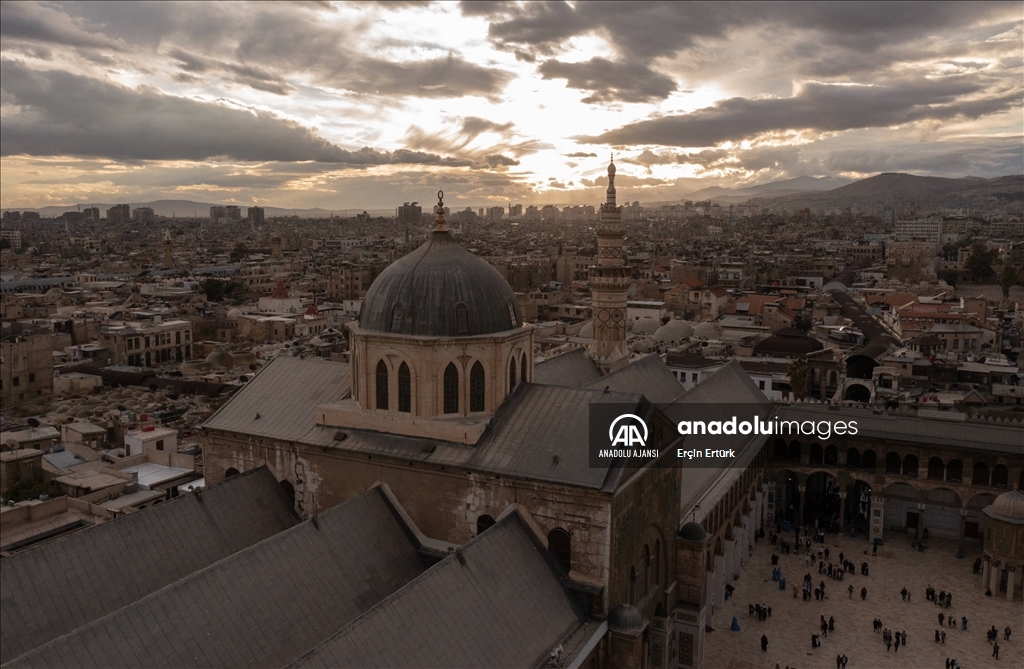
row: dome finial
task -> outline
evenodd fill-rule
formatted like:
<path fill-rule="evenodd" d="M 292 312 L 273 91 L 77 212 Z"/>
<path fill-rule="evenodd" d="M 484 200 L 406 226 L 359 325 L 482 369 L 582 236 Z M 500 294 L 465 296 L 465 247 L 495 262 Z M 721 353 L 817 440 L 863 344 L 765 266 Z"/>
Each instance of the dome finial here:
<path fill-rule="evenodd" d="M 435 221 L 436 223 L 435 232 L 447 232 L 446 221 L 444 214 L 443 191 L 439 189 L 438 194 L 438 203 L 436 209 L 436 217 Z"/>

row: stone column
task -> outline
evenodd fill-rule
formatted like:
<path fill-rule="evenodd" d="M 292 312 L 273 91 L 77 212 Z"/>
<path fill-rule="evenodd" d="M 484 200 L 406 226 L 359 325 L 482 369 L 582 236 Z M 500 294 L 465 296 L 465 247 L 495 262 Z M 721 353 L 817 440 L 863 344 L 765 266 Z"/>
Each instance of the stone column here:
<path fill-rule="evenodd" d="M 873 494 L 870 496 L 869 519 L 869 543 L 873 544 L 876 539 L 882 539 L 884 528 L 884 515 L 885 499 L 882 494 Z"/>
<path fill-rule="evenodd" d="M 998 589 L 1000 584 L 1002 568 L 1001 564 L 993 564 L 990 575 L 989 588 L 995 597 L 998 595 Z"/>
<path fill-rule="evenodd" d="M 1013 600 L 1015 584 L 1015 569 L 1007 569 L 1007 589 L 1006 598 L 1008 602 Z"/>
<path fill-rule="evenodd" d="M 965 532 L 967 509 L 962 507 L 960 510 L 960 520 L 958 536 L 960 553 L 962 554 L 965 546 Z"/>
<path fill-rule="evenodd" d="M 806 495 L 805 493 L 806 489 L 806 485 L 801 484 L 797 486 L 800 496 L 798 517 L 796 521 L 797 526 L 800 527 L 804 524 L 804 519 L 805 501 Z"/>

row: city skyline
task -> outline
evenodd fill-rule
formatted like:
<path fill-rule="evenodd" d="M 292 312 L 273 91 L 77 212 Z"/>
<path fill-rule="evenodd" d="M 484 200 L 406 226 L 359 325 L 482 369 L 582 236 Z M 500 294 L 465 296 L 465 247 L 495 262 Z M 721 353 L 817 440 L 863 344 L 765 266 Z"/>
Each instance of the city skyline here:
<path fill-rule="evenodd" d="M 709 186 L 742 186 L 802 176 L 860 178 L 896 170 L 944 177 L 1014 175 L 1022 171 L 1022 22 L 1018 3 L 850 5 L 780 3 L 709 5 L 575 3 L 431 3 L 143 5 L 3 3 L 2 32 L 3 208 L 24 208 L 80 202 L 177 199 L 285 207 L 388 208 L 442 187 L 451 206 L 514 202 L 595 204 L 602 199 L 609 152 L 615 152 L 619 187 L 628 200 L 669 200 Z"/>

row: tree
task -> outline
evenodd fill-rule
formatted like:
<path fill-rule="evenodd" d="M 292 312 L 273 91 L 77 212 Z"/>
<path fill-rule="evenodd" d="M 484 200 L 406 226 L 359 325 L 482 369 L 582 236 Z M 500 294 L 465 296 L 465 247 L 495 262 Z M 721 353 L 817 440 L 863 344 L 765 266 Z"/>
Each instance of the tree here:
<path fill-rule="evenodd" d="M 219 302 L 239 288 L 239 284 L 233 281 L 225 281 L 213 278 L 209 278 L 202 283 L 201 287 L 205 294 L 209 302 Z"/>
<path fill-rule="evenodd" d="M 793 392 L 794 400 L 802 399 L 806 394 L 810 384 L 811 378 L 811 369 L 805 358 L 798 358 L 791 361 L 788 370 L 789 384 Z"/>
<path fill-rule="evenodd" d="M 986 248 L 984 244 L 979 242 L 973 245 L 970 254 L 965 263 L 965 268 L 970 272 L 973 281 L 978 282 L 988 279 L 994 274 L 993 265 L 996 258 L 996 253 Z"/>
<path fill-rule="evenodd" d="M 1002 271 L 1000 277 L 1000 284 L 1004 299 L 1008 299 L 1010 289 L 1018 280 L 1018 274 L 1016 269 L 1007 262 Z"/>
<path fill-rule="evenodd" d="M 943 279 L 950 287 L 955 287 L 958 280 L 958 273 L 954 270 L 947 270 L 943 275 Z"/>

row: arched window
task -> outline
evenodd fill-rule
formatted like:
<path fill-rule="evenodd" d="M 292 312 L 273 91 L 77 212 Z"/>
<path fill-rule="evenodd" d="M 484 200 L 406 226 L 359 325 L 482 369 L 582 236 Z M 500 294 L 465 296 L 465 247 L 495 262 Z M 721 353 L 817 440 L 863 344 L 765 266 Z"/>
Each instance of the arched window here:
<path fill-rule="evenodd" d="M 464 303 L 461 302 L 455 305 L 456 329 L 456 334 L 469 334 L 468 311 L 468 306 Z"/>
<path fill-rule="evenodd" d="M 660 539 L 655 541 L 651 561 L 652 582 L 660 588 L 662 583 L 662 579 L 660 571 L 660 564 L 661 550 Z"/>
<path fill-rule="evenodd" d="M 862 454 L 861 463 L 861 468 L 865 470 L 872 470 L 876 469 L 877 461 L 877 456 L 874 450 L 868 449 Z"/>
<path fill-rule="evenodd" d="M 944 479 L 944 463 L 940 458 L 936 457 L 929 458 L 927 477 L 930 480 L 938 480 L 940 481 Z"/>
<path fill-rule="evenodd" d="M 485 514 L 478 517 L 477 522 L 477 535 L 483 532 L 487 529 L 495 524 L 495 519 L 489 515 Z"/>
<path fill-rule="evenodd" d="M 226 479 L 231 477 L 236 476 L 240 473 L 238 469 L 231 467 L 233 468 L 229 468 L 225 471 L 224 478 Z"/>
<path fill-rule="evenodd" d="M 837 448 L 833 445 L 828 445 L 825 450 L 824 459 L 826 465 L 836 465 L 838 462 L 838 452 Z"/>
<path fill-rule="evenodd" d="M 988 486 L 990 483 L 990 474 L 989 467 L 984 462 L 975 462 L 973 466 L 972 483 L 974 485 L 981 485 Z"/>
<path fill-rule="evenodd" d="M 901 473 L 901 459 L 897 452 L 889 452 L 886 456 L 885 466 L 886 474 L 893 474 L 897 475 Z"/>
<path fill-rule="evenodd" d="M 398 410 L 401 412 L 411 412 L 411 377 L 410 370 L 406 362 L 402 362 L 399 368 L 398 375 Z"/>
<path fill-rule="evenodd" d="M 846 455 L 847 462 L 846 463 L 848 468 L 859 468 L 861 464 L 861 460 L 860 453 L 856 448 L 849 448 Z"/>
<path fill-rule="evenodd" d="M 903 468 L 902 472 L 904 476 L 917 478 L 919 475 L 919 462 L 917 456 L 913 454 L 909 454 L 904 457 L 903 464 Z"/>
<path fill-rule="evenodd" d="M 485 376 L 482 364 L 477 360 L 471 369 L 470 378 L 470 412 L 485 411 Z"/>
<path fill-rule="evenodd" d="M 383 360 L 380 360 L 376 368 L 376 381 L 375 385 L 376 409 L 381 410 L 388 410 L 388 405 L 389 394 L 388 387 L 388 371 L 387 366 Z"/>
<path fill-rule="evenodd" d="M 642 586 L 643 588 L 642 593 L 648 592 L 650 588 L 652 580 L 651 567 L 651 555 L 649 545 L 644 545 L 643 568 L 643 577 Z"/>
<path fill-rule="evenodd" d="M 293 485 L 287 480 L 280 481 L 280 485 L 286 497 L 293 506 L 295 502 L 295 490 Z"/>
<path fill-rule="evenodd" d="M 516 384 L 516 362 L 515 357 L 511 357 L 509 364 L 509 393 L 515 388 Z"/>
<path fill-rule="evenodd" d="M 521 383 L 527 381 L 527 363 L 526 356 L 527 355 L 523 354 L 520 359 L 520 374 L 519 379 Z"/>
<path fill-rule="evenodd" d="M 810 450 L 809 462 L 813 464 L 819 464 L 823 463 L 823 450 L 820 444 L 816 443 L 812 443 Z"/>
<path fill-rule="evenodd" d="M 992 469 L 991 484 L 992 486 L 1006 488 L 1008 485 L 1008 469 L 1006 465 L 998 464 Z"/>
<path fill-rule="evenodd" d="M 443 410 L 444 414 L 459 413 L 459 376 L 458 371 L 454 363 L 449 363 L 445 370 L 443 380 Z"/>
<path fill-rule="evenodd" d="M 961 461 L 954 459 L 949 462 L 946 467 L 946 481 L 957 482 L 961 482 L 963 477 L 963 466 Z"/>
<path fill-rule="evenodd" d="M 569 534 L 566 530 L 559 528 L 555 528 L 548 533 L 548 548 L 556 560 L 563 568 L 567 573 L 571 568 L 571 538 Z"/>
<path fill-rule="evenodd" d="M 405 309 L 401 303 L 395 303 L 392 309 L 392 314 L 390 331 L 395 332 L 400 332 L 404 324 Z"/>

